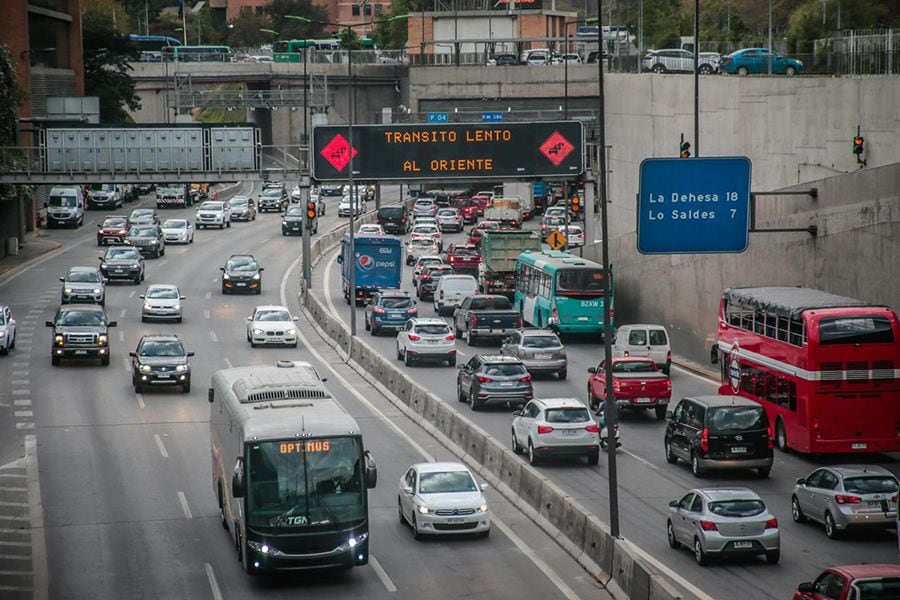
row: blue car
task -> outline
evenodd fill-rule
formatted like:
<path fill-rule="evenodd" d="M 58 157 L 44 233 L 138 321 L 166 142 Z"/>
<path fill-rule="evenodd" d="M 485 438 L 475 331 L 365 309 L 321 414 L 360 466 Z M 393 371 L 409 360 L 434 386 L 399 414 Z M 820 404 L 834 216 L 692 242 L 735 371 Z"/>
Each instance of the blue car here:
<path fill-rule="evenodd" d="M 771 60 L 773 74 L 781 74 L 792 76 L 803 72 L 804 66 L 800 60 L 783 56 L 774 51 L 770 53 L 766 48 L 749 48 L 736 51 L 721 58 L 719 67 L 722 72 L 744 76 L 750 74 L 766 74 L 770 71 L 768 65 Z"/>
<path fill-rule="evenodd" d="M 365 328 L 374 336 L 385 330 L 396 332 L 401 330 L 409 319 L 418 316 L 415 300 L 411 298 L 407 290 L 395 289 L 378 290 L 372 297 L 371 302 L 366 305 L 365 312 Z"/>

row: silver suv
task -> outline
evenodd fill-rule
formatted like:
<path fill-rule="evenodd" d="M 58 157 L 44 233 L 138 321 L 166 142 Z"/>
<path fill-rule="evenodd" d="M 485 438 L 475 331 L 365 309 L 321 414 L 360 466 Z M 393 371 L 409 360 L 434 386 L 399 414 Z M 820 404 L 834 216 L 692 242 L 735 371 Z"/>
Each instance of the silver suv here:
<path fill-rule="evenodd" d="M 600 442 L 598 425 L 591 417 L 587 407 L 575 398 L 532 399 L 521 411 L 513 412 L 512 431 L 512 450 L 517 454 L 527 451 L 529 463 L 535 467 L 543 457 L 550 456 L 586 457 L 589 465 L 598 465 Z"/>
<path fill-rule="evenodd" d="M 76 266 L 69 268 L 65 276 L 59 278 L 63 284 L 60 302 L 61 304 L 78 303 L 95 303 L 105 306 L 105 287 L 106 279 L 101 274 L 98 267 Z"/>
<path fill-rule="evenodd" d="M 397 358 L 409 366 L 421 360 L 433 360 L 442 361 L 446 360 L 449 366 L 456 366 L 456 355 L 455 336 L 450 329 L 449 325 L 442 319 L 436 318 L 414 318 L 408 320 L 397 336 Z"/>

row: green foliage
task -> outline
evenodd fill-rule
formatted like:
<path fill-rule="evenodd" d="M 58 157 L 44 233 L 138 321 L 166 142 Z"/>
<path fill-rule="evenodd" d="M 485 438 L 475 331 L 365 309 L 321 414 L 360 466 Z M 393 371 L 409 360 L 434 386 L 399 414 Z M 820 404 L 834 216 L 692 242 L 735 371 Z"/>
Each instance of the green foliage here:
<path fill-rule="evenodd" d="M 358 36 L 355 31 L 349 28 L 343 28 L 336 32 L 334 36 L 339 42 L 340 48 L 346 50 L 360 50 L 362 47 Z"/>
<path fill-rule="evenodd" d="M 82 23 L 85 87 L 85 95 L 99 97 L 101 123 L 110 124 L 119 124 L 132 122 L 126 107 L 132 111 L 138 110 L 141 106 L 135 91 L 135 84 L 129 73 L 132 69 L 128 62 L 135 59 L 138 52 L 127 36 L 118 32 L 109 14 L 96 11 L 87 11 L 83 14 Z"/>
<path fill-rule="evenodd" d="M 269 19 L 269 28 L 279 32 L 279 39 L 285 40 L 296 39 L 314 39 L 324 37 L 324 24 L 328 19 L 328 11 L 324 5 L 317 4 L 310 0 L 273 0 L 265 7 L 265 12 Z M 297 19 L 288 19 L 288 15 L 304 17 L 313 23 L 311 23 Z"/>
<path fill-rule="evenodd" d="M 0 44 L 0 171 L 13 171 L 22 169 L 26 162 L 23 153 L 19 150 L 11 148 L 17 144 L 17 125 L 18 107 L 22 97 L 22 92 L 17 79 L 16 71 L 6 44 Z M 0 202 L 27 198 L 31 190 L 30 186 L 0 185 Z"/>
<path fill-rule="evenodd" d="M 390 17 L 416 13 L 421 11 L 423 7 L 427 10 L 431 10 L 430 6 L 423 5 L 425 0 L 391 0 L 389 11 L 373 29 L 372 37 L 379 48 L 386 49 L 401 49 L 405 47 L 408 40 L 408 24 L 406 19 L 390 21 Z"/>
<path fill-rule="evenodd" d="M 250 7 L 243 7 L 237 17 L 231 21 L 227 41 L 229 46 L 236 48 L 251 48 L 260 46 L 273 40 L 272 35 L 259 29 L 271 28 L 268 18 L 263 15 L 257 15 Z"/>

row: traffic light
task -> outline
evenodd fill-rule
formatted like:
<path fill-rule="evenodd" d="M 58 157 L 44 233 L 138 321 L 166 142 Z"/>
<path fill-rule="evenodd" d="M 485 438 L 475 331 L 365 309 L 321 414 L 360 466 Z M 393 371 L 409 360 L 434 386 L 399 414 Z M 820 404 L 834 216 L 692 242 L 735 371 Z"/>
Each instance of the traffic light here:
<path fill-rule="evenodd" d="M 856 135 L 853 140 L 853 153 L 858 157 L 864 153 L 864 138 L 860 135 Z"/>
<path fill-rule="evenodd" d="M 307 202 L 306 213 L 306 223 L 311 227 L 313 223 L 317 216 L 317 206 L 315 201 L 311 200 Z"/>
<path fill-rule="evenodd" d="M 579 196 L 573 196 L 571 200 L 571 209 L 572 213 L 576 215 L 580 212 L 582 208 L 581 199 Z"/>
<path fill-rule="evenodd" d="M 689 142 L 683 141 L 680 146 L 680 158 L 689 158 L 691 155 L 690 148 L 691 146 Z"/>

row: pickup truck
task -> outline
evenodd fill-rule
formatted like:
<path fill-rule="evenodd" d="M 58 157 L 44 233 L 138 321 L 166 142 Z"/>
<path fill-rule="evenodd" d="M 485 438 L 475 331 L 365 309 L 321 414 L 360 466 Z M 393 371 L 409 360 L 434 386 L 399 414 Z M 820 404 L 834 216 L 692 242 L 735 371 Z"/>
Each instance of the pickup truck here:
<path fill-rule="evenodd" d="M 482 258 L 478 248 L 470 244 L 460 244 L 454 243 L 447 247 L 443 255 L 444 262 L 452 267 L 456 273 L 477 276 L 479 268 Z"/>
<path fill-rule="evenodd" d="M 658 370 L 654 361 L 648 358 L 635 358 L 614 358 L 612 364 L 614 397 L 619 408 L 640 409 L 654 409 L 657 420 L 665 419 L 666 410 L 671 398 L 671 382 L 668 375 Z M 605 360 L 597 367 L 588 368 L 588 397 L 592 408 L 597 409 L 604 400 L 606 393 Z"/>
<path fill-rule="evenodd" d="M 459 210 L 463 218 L 463 224 L 471 224 L 475 223 L 478 217 L 478 208 L 476 204 L 472 199 L 464 197 L 451 200 L 451 207 Z"/>
<path fill-rule="evenodd" d="M 53 321 L 46 321 L 46 326 L 52 330 L 51 365 L 58 366 L 63 358 L 99 358 L 102 366 L 110 365 L 110 351 L 109 328 L 117 326 L 116 321 L 108 321 L 103 307 L 95 304 L 70 304 L 59 306 Z"/>
<path fill-rule="evenodd" d="M 522 328 L 522 319 L 518 311 L 513 308 L 509 299 L 505 296 L 477 294 L 465 298 L 454 313 L 454 324 L 457 337 L 463 337 L 470 346 L 475 345 L 476 340 L 487 339 L 501 339 L 506 337 L 516 330 Z"/>

